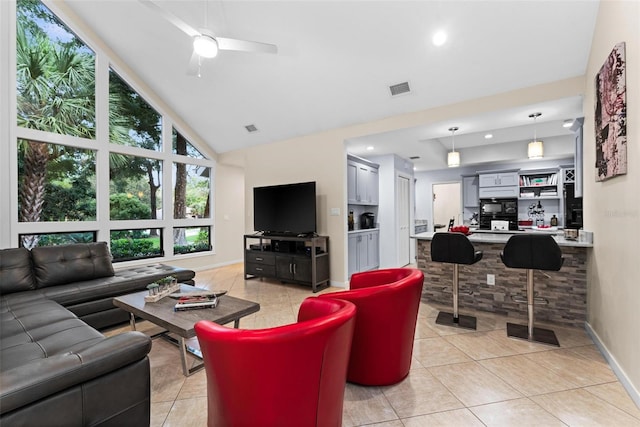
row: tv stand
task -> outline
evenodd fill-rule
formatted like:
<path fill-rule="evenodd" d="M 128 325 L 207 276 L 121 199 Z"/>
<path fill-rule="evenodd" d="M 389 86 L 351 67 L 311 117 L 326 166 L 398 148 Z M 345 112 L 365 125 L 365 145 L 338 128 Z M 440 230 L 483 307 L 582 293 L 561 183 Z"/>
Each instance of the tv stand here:
<path fill-rule="evenodd" d="M 301 237 L 294 235 L 283 236 L 246 234 L 244 238 L 244 280 L 257 277 L 273 278 L 283 282 L 294 283 L 310 286 L 314 293 L 325 288 L 329 287 L 329 257 L 328 236 L 309 236 Z"/>

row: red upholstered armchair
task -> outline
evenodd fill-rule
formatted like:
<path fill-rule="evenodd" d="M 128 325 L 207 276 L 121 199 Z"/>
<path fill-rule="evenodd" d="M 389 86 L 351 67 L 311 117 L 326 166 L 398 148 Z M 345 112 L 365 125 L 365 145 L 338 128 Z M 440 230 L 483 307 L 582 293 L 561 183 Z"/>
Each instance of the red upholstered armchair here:
<path fill-rule="evenodd" d="M 424 276 L 420 270 L 407 268 L 397 268 L 371 271 L 353 274 L 350 283 L 351 290 L 325 294 L 318 298 L 339 298 L 353 302 L 357 308 L 356 322 L 347 376 L 347 381 L 364 385 L 388 385 L 398 383 L 407 376 L 410 368 L 416 323 Z"/>
<path fill-rule="evenodd" d="M 208 426 L 297 426 L 340 426 L 342 422 L 343 401 L 349 352 L 355 321 L 356 308 L 352 303 L 342 300 L 323 300 L 308 297 L 300 306 L 297 323 L 278 327 L 258 330 L 246 330 L 230 328 L 207 321 L 196 322 L 195 329 L 203 355 L 207 379 L 208 397 Z"/>

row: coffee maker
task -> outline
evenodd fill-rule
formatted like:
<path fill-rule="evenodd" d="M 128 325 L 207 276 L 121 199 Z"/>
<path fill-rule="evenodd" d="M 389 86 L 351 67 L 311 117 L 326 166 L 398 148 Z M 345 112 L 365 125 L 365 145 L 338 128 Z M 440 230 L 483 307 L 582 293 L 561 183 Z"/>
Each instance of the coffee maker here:
<path fill-rule="evenodd" d="M 371 212 L 364 212 L 360 217 L 360 228 L 363 229 L 368 229 L 375 228 L 375 214 Z"/>

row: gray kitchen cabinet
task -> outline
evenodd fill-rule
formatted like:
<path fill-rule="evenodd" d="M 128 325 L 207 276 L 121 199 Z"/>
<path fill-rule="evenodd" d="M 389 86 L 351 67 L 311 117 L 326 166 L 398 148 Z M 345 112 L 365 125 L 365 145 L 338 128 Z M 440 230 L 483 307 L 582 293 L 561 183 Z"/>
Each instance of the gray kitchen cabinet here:
<path fill-rule="evenodd" d="M 479 178 L 477 174 L 472 176 L 462 176 L 463 184 L 463 201 L 464 207 L 474 208 L 479 206 L 479 196 L 478 198 L 479 182 L 478 184 Z"/>
<path fill-rule="evenodd" d="M 517 170 L 508 170 L 506 171 L 495 171 L 479 173 L 479 186 L 478 195 L 480 199 L 485 198 L 517 198 L 519 195 L 519 176 Z"/>
<path fill-rule="evenodd" d="M 379 190 L 378 165 L 352 156 L 348 156 L 347 169 L 347 173 L 348 187 L 347 185 L 348 204 L 371 205 L 378 205 L 379 201 Z"/>
<path fill-rule="evenodd" d="M 354 273 L 371 270 L 379 267 L 379 230 L 371 230 L 359 232 L 349 234 L 348 241 L 348 271 L 349 277 Z"/>

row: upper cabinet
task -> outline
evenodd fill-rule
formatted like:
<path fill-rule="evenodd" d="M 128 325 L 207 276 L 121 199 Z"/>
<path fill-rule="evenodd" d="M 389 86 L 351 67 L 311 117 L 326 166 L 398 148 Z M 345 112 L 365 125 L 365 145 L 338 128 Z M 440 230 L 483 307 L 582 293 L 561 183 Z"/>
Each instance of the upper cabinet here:
<path fill-rule="evenodd" d="M 524 199 L 557 199 L 561 197 L 561 191 L 559 191 L 560 179 L 559 169 L 546 169 L 544 170 L 539 170 L 521 171 L 519 181 L 519 198 Z"/>
<path fill-rule="evenodd" d="M 518 197 L 518 170 L 506 170 L 504 171 L 487 171 L 479 173 L 479 198 L 513 198 Z"/>
<path fill-rule="evenodd" d="M 472 176 L 462 176 L 463 186 L 463 199 L 464 207 L 475 208 L 479 206 L 479 199 L 478 195 L 479 185 L 479 178 L 477 174 Z"/>
<path fill-rule="evenodd" d="M 348 156 L 347 170 L 348 184 L 348 204 L 373 205 L 378 205 L 379 201 L 379 178 L 378 174 L 379 166 L 377 165 L 352 156 Z"/>

